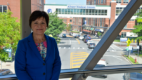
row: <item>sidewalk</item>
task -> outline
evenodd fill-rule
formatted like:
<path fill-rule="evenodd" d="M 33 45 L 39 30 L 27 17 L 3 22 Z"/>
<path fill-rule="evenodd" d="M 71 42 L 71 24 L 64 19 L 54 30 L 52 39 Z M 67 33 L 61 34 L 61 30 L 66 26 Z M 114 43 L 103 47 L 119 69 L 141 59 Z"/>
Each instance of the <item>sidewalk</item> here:
<path fill-rule="evenodd" d="M 136 53 L 130 53 L 130 57 L 134 59 L 134 63 L 136 58 L 136 61 L 140 64 L 142 64 L 142 57 L 137 56 Z M 122 54 L 123 55 L 128 55 L 128 52 L 127 51 L 123 51 Z M 124 56 L 131 64 L 133 64 L 128 58 Z"/>
<path fill-rule="evenodd" d="M 134 59 L 136 59 L 139 64 L 142 64 L 142 57 L 138 57 L 137 55 L 133 54 L 129 55 Z"/>

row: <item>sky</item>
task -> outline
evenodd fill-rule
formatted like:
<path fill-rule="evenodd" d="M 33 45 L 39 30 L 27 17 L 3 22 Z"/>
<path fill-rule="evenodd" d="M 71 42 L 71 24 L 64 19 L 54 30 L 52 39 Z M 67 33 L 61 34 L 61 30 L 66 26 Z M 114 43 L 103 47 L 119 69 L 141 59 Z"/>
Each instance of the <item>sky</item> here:
<path fill-rule="evenodd" d="M 46 0 L 46 4 L 61 4 L 74 5 L 86 5 L 86 0 Z"/>

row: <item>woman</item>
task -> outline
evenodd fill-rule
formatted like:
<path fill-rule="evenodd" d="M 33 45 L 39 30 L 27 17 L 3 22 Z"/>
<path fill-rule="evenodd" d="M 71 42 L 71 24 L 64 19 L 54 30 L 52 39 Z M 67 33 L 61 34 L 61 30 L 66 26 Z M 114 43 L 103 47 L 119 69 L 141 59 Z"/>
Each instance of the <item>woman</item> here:
<path fill-rule="evenodd" d="M 45 32 L 47 27 L 48 27 L 49 19 L 48 15 L 43 11 L 34 11 L 31 15 L 29 21 L 29 25 L 31 28 L 33 32 L 27 37 L 19 41 L 15 57 L 15 71 L 17 76 L 19 80 L 58 80 L 61 68 L 61 63 L 59 53 L 55 39 L 48 36 L 43 33 Z"/>

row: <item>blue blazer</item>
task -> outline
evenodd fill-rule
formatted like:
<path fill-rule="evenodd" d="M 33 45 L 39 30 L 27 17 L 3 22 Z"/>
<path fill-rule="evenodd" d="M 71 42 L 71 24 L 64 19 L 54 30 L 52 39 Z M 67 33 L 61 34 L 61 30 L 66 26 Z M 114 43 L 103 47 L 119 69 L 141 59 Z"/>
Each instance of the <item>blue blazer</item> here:
<path fill-rule="evenodd" d="M 44 62 L 37 48 L 33 39 L 33 34 L 32 32 L 29 36 L 19 41 L 18 46 L 16 51 L 15 60 L 15 71 L 17 76 L 19 80 L 58 80 L 59 78 L 61 67 L 61 63 L 59 53 L 55 39 L 45 35 L 45 36 L 47 43 L 47 52 L 45 61 Z"/>

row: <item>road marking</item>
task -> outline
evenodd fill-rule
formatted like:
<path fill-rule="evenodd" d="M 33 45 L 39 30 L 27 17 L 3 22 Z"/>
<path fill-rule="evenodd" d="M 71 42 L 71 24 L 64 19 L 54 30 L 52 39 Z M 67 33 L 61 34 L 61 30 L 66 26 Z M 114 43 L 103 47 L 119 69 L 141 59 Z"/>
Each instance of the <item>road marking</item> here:
<path fill-rule="evenodd" d="M 75 47 L 72 48 L 75 49 Z"/>
<path fill-rule="evenodd" d="M 71 52 L 70 57 L 70 68 L 79 68 L 84 62 L 88 56 L 89 54 L 85 52 L 81 52 L 75 53 Z"/>
<path fill-rule="evenodd" d="M 115 50 L 111 45 L 110 47 Z"/>
<path fill-rule="evenodd" d="M 78 49 L 80 49 L 79 46 Z"/>
<path fill-rule="evenodd" d="M 66 49 L 66 47 L 63 48 Z"/>
<path fill-rule="evenodd" d="M 80 44 L 80 42 L 77 38 L 76 40 L 78 41 L 78 44 Z"/>
<path fill-rule="evenodd" d="M 120 50 L 124 50 L 123 49 L 115 45 L 113 46 L 116 47 L 120 49 Z"/>
<path fill-rule="evenodd" d="M 122 61 L 123 60 L 117 57 L 114 58 L 116 58 Z M 113 55 L 113 57 L 114 57 L 114 56 Z"/>
<path fill-rule="evenodd" d="M 107 55 L 103 55 L 106 56 L 113 57 L 118 59 L 122 61 L 124 61 L 118 57 L 122 57 L 123 56 L 119 56 Z"/>
<path fill-rule="evenodd" d="M 71 45 L 71 40 L 69 38 L 70 43 Z"/>

